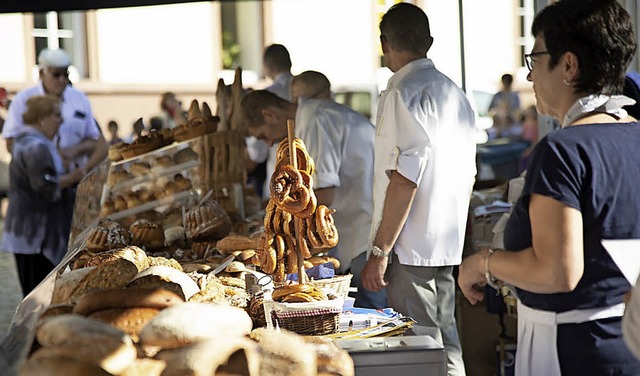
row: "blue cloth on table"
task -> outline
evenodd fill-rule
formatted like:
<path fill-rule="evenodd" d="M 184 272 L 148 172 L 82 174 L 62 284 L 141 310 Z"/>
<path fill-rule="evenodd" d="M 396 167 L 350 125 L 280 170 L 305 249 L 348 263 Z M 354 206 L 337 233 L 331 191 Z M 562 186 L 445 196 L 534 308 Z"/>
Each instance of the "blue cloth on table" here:
<path fill-rule="evenodd" d="M 332 278 L 335 276 L 335 270 L 333 264 L 330 262 L 328 262 L 323 264 L 317 265 L 313 267 L 306 270 L 306 273 L 308 277 L 316 280 Z M 298 281 L 298 274 L 297 273 L 293 274 L 289 274 L 287 277 L 287 280 Z"/>

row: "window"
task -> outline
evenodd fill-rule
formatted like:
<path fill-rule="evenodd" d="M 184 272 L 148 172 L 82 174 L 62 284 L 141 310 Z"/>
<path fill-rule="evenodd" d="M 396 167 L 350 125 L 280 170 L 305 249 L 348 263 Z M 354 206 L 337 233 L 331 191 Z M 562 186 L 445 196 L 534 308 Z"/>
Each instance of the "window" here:
<path fill-rule="evenodd" d="M 519 4 L 516 9 L 517 22 L 519 27 L 517 29 L 518 35 L 516 42 L 519 47 L 519 65 L 522 67 L 526 67 L 524 59 L 524 54 L 531 52 L 533 47 L 534 39 L 530 34 L 531 26 L 535 14 L 534 5 L 534 0 L 519 0 Z"/>
<path fill-rule="evenodd" d="M 35 13 L 33 16 L 33 27 L 32 36 L 34 40 L 35 55 L 36 59 L 40 52 L 46 48 L 61 48 L 71 55 L 73 66 L 77 72 L 77 78 L 87 78 L 88 74 L 86 52 L 86 32 L 84 12 L 48 12 L 46 13 Z"/>

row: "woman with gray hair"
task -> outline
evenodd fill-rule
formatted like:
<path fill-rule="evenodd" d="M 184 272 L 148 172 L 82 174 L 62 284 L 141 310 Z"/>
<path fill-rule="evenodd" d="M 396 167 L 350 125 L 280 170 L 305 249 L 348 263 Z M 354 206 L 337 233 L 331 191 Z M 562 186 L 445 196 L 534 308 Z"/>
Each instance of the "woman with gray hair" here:
<path fill-rule="evenodd" d="M 9 202 L 0 249 L 14 254 L 21 286 L 25 296 L 45 278 L 61 260 L 66 253 L 73 208 L 73 190 L 68 188 L 82 179 L 83 172 L 78 168 L 65 175 L 61 157 L 52 139 L 57 133 L 62 121 L 59 99 L 53 96 L 33 96 L 26 103 L 27 111 L 22 115 L 25 126 L 14 139 L 11 162 L 9 168 L 10 177 Z"/>

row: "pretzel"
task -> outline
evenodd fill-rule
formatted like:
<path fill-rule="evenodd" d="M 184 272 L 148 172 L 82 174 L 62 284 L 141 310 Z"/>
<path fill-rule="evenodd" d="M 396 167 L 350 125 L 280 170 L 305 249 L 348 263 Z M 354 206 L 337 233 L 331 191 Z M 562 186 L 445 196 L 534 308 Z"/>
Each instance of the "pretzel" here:
<path fill-rule="evenodd" d="M 335 247 L 338 243 L 339 239 L 337 229 L 336 229 L 332 215 L 335 211 L 334 209 L 330 210 L 324 205 L 320 205 L 316 211 L 316 224 L 317 232 L 321 239 L 324 247 L 330 248 Z"/>
<path fill-rule="evenodd" d="M 275 232 L 273 224 L 275 212 L 277 207 L 273 200 L 269 200 L 267 205 L 265 209 L 264 226 L 266 232 Z"/>
<path fill-rule="evenodd" d="M 270 181 L 270 188 L 271 196 L 277 206 L 283 210 L 293 214 L 301 211 L 306 208 L 310 200 L 309 189 L 304 186 L 302 177 L 299 171 L 292 166 L 288 165 L 284 165 L 279 167 L 273 174 Z"/>
<path fill-rule="evenodd" d="M 315 167 L 313 160 L 309 155 L 306 149 L 304 142 L 299 138 L 294 138 L 293 144 L 296 149 L 297 155 L 297 161 L 298 169 L 306 172 L 310 174 L 313 174 Z M 278 146 L 276 154 L 276 161 L 277 159 L 276 167 L 281 164 L 291 164 L 290 157 L 289 158 L 290 153 L 288 145 L 288 140 L 286 137 Z"/>
<path fill-rule="evenodd" d="M 287 274 L 293 274 L 298 273 L 298 257 L 297 252 L 295 248 L 293 239 L 289 236 L 285 237 L 285 241 L 287 245 L 287 249 L 285 255 L 286 266 L 285 268 Z"/>
<path fill-rule="evenodd" d="M 310 246 L 314 249 L 318 249 L 323 248 L 323 243 L 320 237 L 317 232 L 316 223 L 316 219 L 315 215 L 306 218 L 307 232 L 307 237 Z"/>
<path fill-rule="evenodd" d="M 284 281 L 286 276 L 285 273 L 285 265 L 284 260 L 279 260 L 277 263 L 275 270 L 273 274 L 273 278 L 274 282 L 282 282 Z"/>
<path fill-rule="evenodd" d="M 279 261 L 283 259 L 284 258 L 285 250 L 285 241 L 281 235 L 276 235 L 274 240 L 275 244 L 276 254 L 276 259 Z"/>
<path fill-rule="evenodd" d="M 294 220 L 299 221 L 298 228 L 299 232 L 296 233 L 296 244 L 298 247 L 303 258 L 306 259 L 311 257 L 311 251 L 308 244 L 305 236 L 307 232 L 306 229 L 306 221 L 303 219 L 297 218 Z"/>

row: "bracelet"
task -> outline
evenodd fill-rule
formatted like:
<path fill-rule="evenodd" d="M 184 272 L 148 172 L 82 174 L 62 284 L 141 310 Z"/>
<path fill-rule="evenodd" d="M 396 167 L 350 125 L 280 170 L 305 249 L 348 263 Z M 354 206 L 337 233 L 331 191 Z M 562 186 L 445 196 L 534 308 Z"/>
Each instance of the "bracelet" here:
<path fill-rule="evenodd" d="M 494 277 L 491 274 L 489 270 L 489 261 L 490 257 L 494 254 L 495 250 L 491 248 L 489 248 L 487 256 L 485 258 L 484 267 L 485 273 L 484 273 L 487 285 L 488 285 L 494 289 L 500 291 L 500 286 L 498 286 L 498 280 Z"/>

